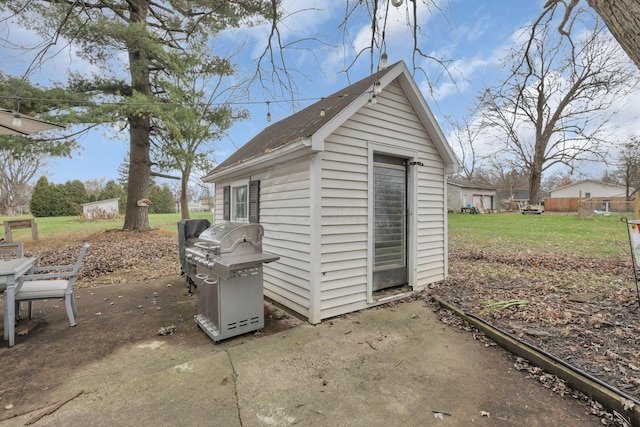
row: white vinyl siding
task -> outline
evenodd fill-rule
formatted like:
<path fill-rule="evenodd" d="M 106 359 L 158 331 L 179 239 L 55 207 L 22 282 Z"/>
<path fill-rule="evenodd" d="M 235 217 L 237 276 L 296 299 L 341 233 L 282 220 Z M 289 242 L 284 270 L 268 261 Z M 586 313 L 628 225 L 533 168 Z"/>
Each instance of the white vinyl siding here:
<path fill-rule="evenodd" d="M 417 153 L 418 159 L 425 166 L 417 166 L 418 186 L 415 190 L 418 220 L 413 221 L 410 232 L 417 232 L 417 283 L 411 283 L 415 289 L 445 278 L 445 246 L 444 166 L 440 156 L 399 85 L 393 84 L 386 87 L 384 92 L 378 96 L 378 104 L 373 107 L 363 107 L 325 140 L 322 169 L 322 251 L 321 255 L 322 287 L 321 299 L 322 319 L 367 307 L 367 286 L 368 274 L 367 255 L 370 248 L 368 232 L 368 208 L 369 204 L 368 183 L 368 163 L 374 160 L 368 157 L 368 144 L 375 144 L 400 147 L 404 150 Z"/>
<path fill-rule="evenodd" d="M 554 189 L 550 193 L 550 197 L 555 198 L 562 198 L 579 197 L 581 191 L 584 198 L 595 197 L 624 197 L 626 194 L 626 187 L 589 180 L 584 181 Z"/>
<path fill-rule="evenodd" d="M 263 265 L 264 292 L 266 296 L 279 303 L 290 308 L 303 315 L 308 316 L 310 293 L 310 222 L 309 179 L 308 160 L 300 159 L 277 168 L 271 169 L 266 173 L 253 175 L 252 179 L 260 180 L 260 223 L 265 229 L 265 236 L 263 251 L 275 254 L 280 257 L 279 261 Z"/>
<path fill-rule="evenodd" d="M 363 141 L 341 135 L 342 126 L 326 140 L 322 166 L 322 225 L 321 270 L 322 274 L 321 297 L 321 317 L 325 318 L 351 311 L 354 304 L 366 306 L 367 292 L 367 260 L 368 242 L 367 238 L 368 212 L 368 165 L 366 140 Z"/>

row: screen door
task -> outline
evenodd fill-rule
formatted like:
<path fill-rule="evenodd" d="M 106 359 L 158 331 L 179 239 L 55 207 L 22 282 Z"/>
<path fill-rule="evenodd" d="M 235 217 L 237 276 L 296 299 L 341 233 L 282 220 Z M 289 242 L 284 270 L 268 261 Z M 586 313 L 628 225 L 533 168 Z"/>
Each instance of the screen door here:
<path fill-rule="evenodd" d="M 407 283 L 407 160 L 400 158 L 378 154 L 374 154 L 374 212 L 373 216 L 374 226 L 373 287 L 374 291 Z"/>

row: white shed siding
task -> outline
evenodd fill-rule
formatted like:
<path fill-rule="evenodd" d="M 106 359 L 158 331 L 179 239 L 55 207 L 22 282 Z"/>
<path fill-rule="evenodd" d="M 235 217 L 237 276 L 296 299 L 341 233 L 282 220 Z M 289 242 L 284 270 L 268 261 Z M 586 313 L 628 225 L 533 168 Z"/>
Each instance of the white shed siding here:
<path fill-rule="evenodd" d="M 321 317 L 326 318 L 345 312 L 341 307 L 334 313 L 331 308 L 349 306 L 353 304 L 366 302 L 367 252 L 367 223 L 368 219 L 367 156 L 366 143 L 358 142 L 353 143 L 346 138 L 333 134 L 325 142 L 325 151 L 323 155 L 321 193 L 322 197 L 321 250 L 321 274 L 322 280 L 320 300 Z"/>
<path fill-rule="evenodd" d="M 321 317 L 325 318 L 353 310 L 352 305 L 366 303 L 367 256 L 368 188 L 367 179 L 368 169 L 367 148 L 366 141 L 340 134 L 341 128 L 325 140 L 325 151 L 323 155 L 321 192 L 322 196 L 321 257 Z"/>
<path fill-rule="evenodd" d="M 322 200 L 322 251 L 321 255 L 322 287 L 321 299 L 322 319 L 367 307 L 367 257 L 369 249 L 368 228 L 368 209 L 370 201 L 368 191 L 368 164 L 373 160 L 368 158 L 368 147 L 370 143 L 398 147 L 416 153 L 418 158 L 424 165 L 419 167 L 418 187 L 416 192 L 418 211 L 417 231 L 417 281 L 413 287 L 421 287 L 435 281 L 444 279 L 445 217 L 444 166 L 436 149 L 399 85 L 395 83 L 386 87 L 384 92 L 378 96 L 378 104 L 373 107 L 364 107 L 337 129 L 325 142 L 323 161 Z"/>
<path fill-rule="evenodd" d="M 264 265 L 263 272 L 264 294 L 275 301 L 294 310 L 304 316 L 308 315 L 310 292 L 310 224 L 309 177 L 308 160 L 303 158 L 277 167 L 270 168 L 263 173 L 252 175 L 251 180 L 260 180 L 260 224 L 264 227 L 265 235 L 263 250 L 281 257 L 278 261 Z M 222 190 L 227 182 L 218 182 L 216 186 L 216 218 L 223 218 L 222 208 Z"/>
<path fill-rule="evenodd" d="M 214 223 L 218 222 L 222 222 L 224 217 L 223 214 L 223 208 L 224 210 L 223 201 L 224 196 L 223 193 L 223 185 L 220 183 L 216 183 L 214 190 L 214 205 L 212 210 L 213 216 L 213 221 Z"/>
<path fill-rule="evenodd" d="M 431 283 L 445 279 L 445 267 L 446 247 L 445 236 L 446 220 L 444 216 L 446 211 L 445 200 L 445 177 L 442 165 L 427 168 L 426 165 L 420 169 L 420 175 L 418 181 L 418 207 L 419 217 L 417 235 L 417 272 L 415 288 L 419 289 Z"/>
<path fill-rule="evenodd" d="M 308 160 L 304 158 L 292 163 L 288 163 L 272 170 L 265 176 L 254 176 L 253 179 L 260 179 L 260 222 L 265 229 L 265 240 L 264 251 L 280 256 L 279 261 L 264 265 L 264 291 L 266 296 L 281 304 L 290 307 L 304 316 L 308 316 L 310 293 L 310 207 L 310 197 Z"/>

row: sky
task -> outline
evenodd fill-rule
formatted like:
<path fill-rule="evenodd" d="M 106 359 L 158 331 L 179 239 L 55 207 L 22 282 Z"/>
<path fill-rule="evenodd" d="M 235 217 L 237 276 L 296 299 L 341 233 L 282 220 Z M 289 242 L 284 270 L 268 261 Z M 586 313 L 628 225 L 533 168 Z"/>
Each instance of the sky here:
<path fill-rule="evenodd" d="M 435 62 L 420 59 L 414 64 L 426 69 L 433 88 L 432 92 L 424 75 L 418 71 L 414 77 L 446 136 L 450 134 L 449 120 L 460 120 L 468 114 L 469 109 L 484 87 L 497 84 L 505 74 L 501 60 L 521 27 L 531 23 L 540 13 L 545 0 L 437 0 L 439 10 L 420 14 L 420 24 L 424 34 L 420 40 L 421 49 L 429 54 L 450 61 L 448 76 Z M 380 51 L 355 57 L 355 51 L 367 45 L 371 36 L 370 22 L 366 16 L 357 16 L 350 20 L 347 40 L 339 27 L 344 17 L 344 0 L 285 0 L 284 7 L 290 14 L 281 27 L 284 42 L 314 37 L 323 42 L 310 42 L 287 58 L 287 67 L 292 70 L 297 91 L 288 97 L 295 101 L 286 103 L 277 88 L 255 84 L 246 97 L 237 98 L 237 106 L 247 109 L 251 115 L 249 119 L 237 123 L 223 140 L 213 143 L 216 149 L 215 160 L 219 163 L 267 126 L 370 74 L 377 63 Z M 55 159 L 45 169 L 50 182 L 63 183 L 69 180 L 118 179 L 118 170 L 129 148 L 128 132 L 118 132 L 119 138 L 105 137 L 116 128 L 112 126 L 92 133 L 81 140 L 82 150 L 74 152 L 71 159 Z M 237 51 L 238 77 L 255 72 L 256 58 L 262 50 L 268 31 L 268 27 L 260 25 L 221 33 L 215 42 L 218 52 Z M 385 34 L 386 49 L 390 64 L 403 59 L 412 70 L 411 36 L 405 23 L 405 6 L 390 11 Z M 99 72 L 75 56 L 71 50 L 47 63 L 30 79 L 46 86 L 55 81 L 65 81 L 67 69 L 83 73 Z M 33 53 L 22 53 L 0 46 L 2 72 L 21 77 L 31 60 Z M 632 97 L 629 107 L 619 117 L 621 134 L 640 133 L 634 111 L 640 111 L 640 105 L 634 106 Z M 5 21 L 0 27 L 2 34 L 24 44 L 36 39 L 34 34 Z M 267 108 L 272 113 L 272 123 L 266 121 Z"/>

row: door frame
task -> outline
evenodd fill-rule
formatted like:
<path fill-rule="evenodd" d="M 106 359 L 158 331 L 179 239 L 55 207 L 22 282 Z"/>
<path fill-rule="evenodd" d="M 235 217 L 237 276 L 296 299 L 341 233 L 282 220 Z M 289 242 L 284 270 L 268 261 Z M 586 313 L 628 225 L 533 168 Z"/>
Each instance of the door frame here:
<path fill-rule="evenodd" d="M 374 171 L 374 153 L 382 154 L 406 159 L 407 163 L 407 241 L 407 278 L 408 286 L 414 287 L 416 281 L 417 247 L 417 178 L 416 167 L 410 164 L 417 161 L 417 152 L 400 147 L 368 142 L 368 239 L 367 262 L 367 302 L 371 304 L 376 302 L 373 296 L 373 260 L 375 243 L 373 238 L 374 232 L 374 201 L 373 197 L 374 191 L 373 177 Z"/>

